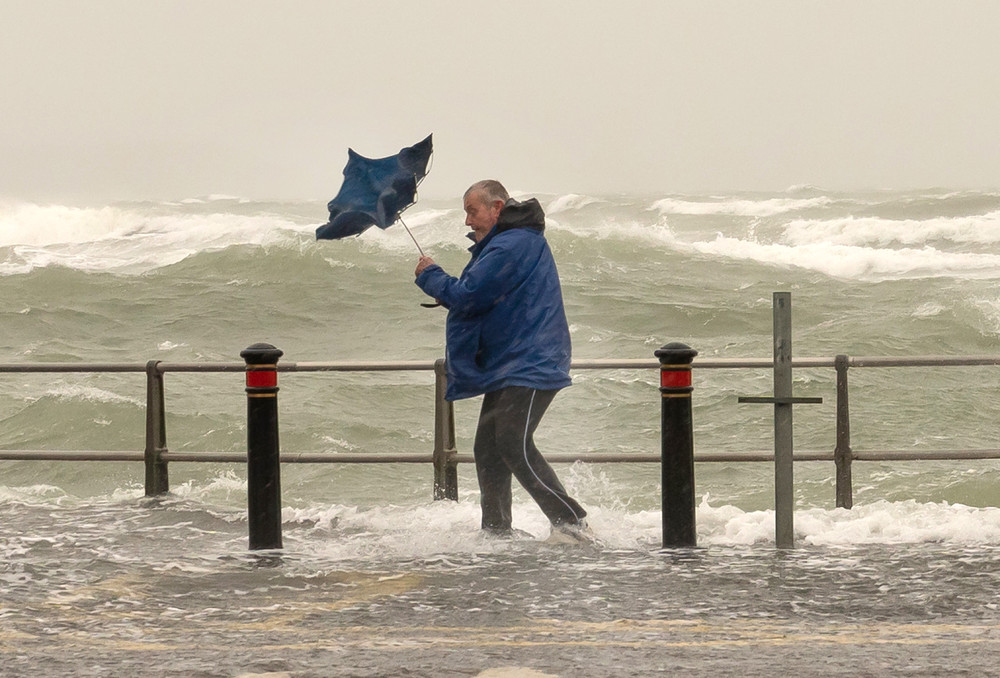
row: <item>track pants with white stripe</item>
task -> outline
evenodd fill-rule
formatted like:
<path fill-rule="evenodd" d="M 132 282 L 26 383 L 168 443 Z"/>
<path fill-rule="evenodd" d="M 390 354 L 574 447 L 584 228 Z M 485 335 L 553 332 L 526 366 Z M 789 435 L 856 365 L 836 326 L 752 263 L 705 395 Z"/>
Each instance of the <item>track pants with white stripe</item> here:
<path fill-rule="evenodd" d="M 539 390 L 527 387 L 511 386 L 485 394 L 474 443 L 474 453 L 481 495 L 482 527 L 492 531 L 506 531 L 511 529 L 512 476 L 518 480 L 553 524 L 574 524 L 580 522 L 586 514 L 583 508 L 567 494 L 552 468 L 545 460 L 534 444 L 532 435 L 558 390 Z"/>

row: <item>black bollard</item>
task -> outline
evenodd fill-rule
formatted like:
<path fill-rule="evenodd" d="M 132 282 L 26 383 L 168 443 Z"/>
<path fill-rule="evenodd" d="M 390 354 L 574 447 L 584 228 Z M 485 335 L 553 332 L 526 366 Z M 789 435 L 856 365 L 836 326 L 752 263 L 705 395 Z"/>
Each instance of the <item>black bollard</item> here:
<path fill-rule="evenodd" d="M 277 402 L 277 360 L 283 355 L 282 351 L 269 344 L 259 343 L 246 348 L 240 355 L 246 360 L 246 374 L 248 449 L 247 469 L 248 489 L 249 548 L 253 550 L 282 548 L 279 445 Z"/>
<path fill-rule="evenodd" d="M 661 480 L 663 547 L 696 547 L 693 428 L 691 394 L 693 390 L 691 364 L 698 352 L 683 343 L 671 342 L 654 352 L 661 365 Z"/>

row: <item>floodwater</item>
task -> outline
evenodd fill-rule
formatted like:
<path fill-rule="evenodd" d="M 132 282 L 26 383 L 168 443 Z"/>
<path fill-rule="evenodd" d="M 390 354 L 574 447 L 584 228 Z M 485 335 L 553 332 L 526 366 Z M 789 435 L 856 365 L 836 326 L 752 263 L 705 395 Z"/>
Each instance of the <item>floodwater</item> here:
<path fill-rule="evenodd" d="M 150 501 L 122 498 L 114 503 L 54 507 L 45 520 L 15 503 L 5 503 L 0 520 L 17 531 L 4 539 L 3 602 L 0 611 L 0 648 L 4 676 L 187 676 L 228 678 L 249 673 L 285 673 L 290 676 L 475 676 L 487 670 L 510 667 L 569 677 L 644 675 L 660 672 L 691 676 L 755 676 L 787 670 L 801 676 L 997 676 L 1000 657 L 1000 547 L 941 544 L 869 544 L 855 547 L 804 545 L 781 551 L 768 544 L 661 550 L 653 537 L 627 548 L 603 543 L 584 546 L 549 545 L 541 540 L 494 541 L 481 537 L 469 517 L 475 506 L 448 501 L 427 506 L 424 524 L 385 526 L 386 514 L 370 514 L 365 520 L 285 521 L 282 551 L 246 552 L 246 524 L 238 512 L 208 511 L 180 498 Z M 645 516 L 653 531 L 657 515 Z M 384 534 L 374 537 L 380 518 Z M 599 520 L 599 536 L 609 528 Z"/>

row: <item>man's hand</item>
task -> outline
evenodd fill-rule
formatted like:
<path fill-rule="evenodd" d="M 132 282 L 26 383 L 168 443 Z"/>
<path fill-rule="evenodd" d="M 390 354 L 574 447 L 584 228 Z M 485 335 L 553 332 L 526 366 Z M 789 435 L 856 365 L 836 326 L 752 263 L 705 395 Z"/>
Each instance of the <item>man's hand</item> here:
<path fill-rule="evenodd" d="M 428 267 L 435 264 L 433 259 L 427 256 L 421 256 L 416 267 L 415 272 L 415 277 L 418 276 Z"/>

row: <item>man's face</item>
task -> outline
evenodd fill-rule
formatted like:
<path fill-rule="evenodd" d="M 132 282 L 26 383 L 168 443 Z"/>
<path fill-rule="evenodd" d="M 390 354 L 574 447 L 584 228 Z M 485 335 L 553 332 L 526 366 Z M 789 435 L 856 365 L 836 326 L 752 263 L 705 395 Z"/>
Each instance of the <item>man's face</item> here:
<path fill-rule="evenodd" d="M 463 203 L 466 214 L 465 224 L 472 229 L 475 242 L 479 242 L 486 236 L 496 223 L 503 205 L 502 201 L 487 202 L 482 192 L 476 191 L 468 195 Z"/>

